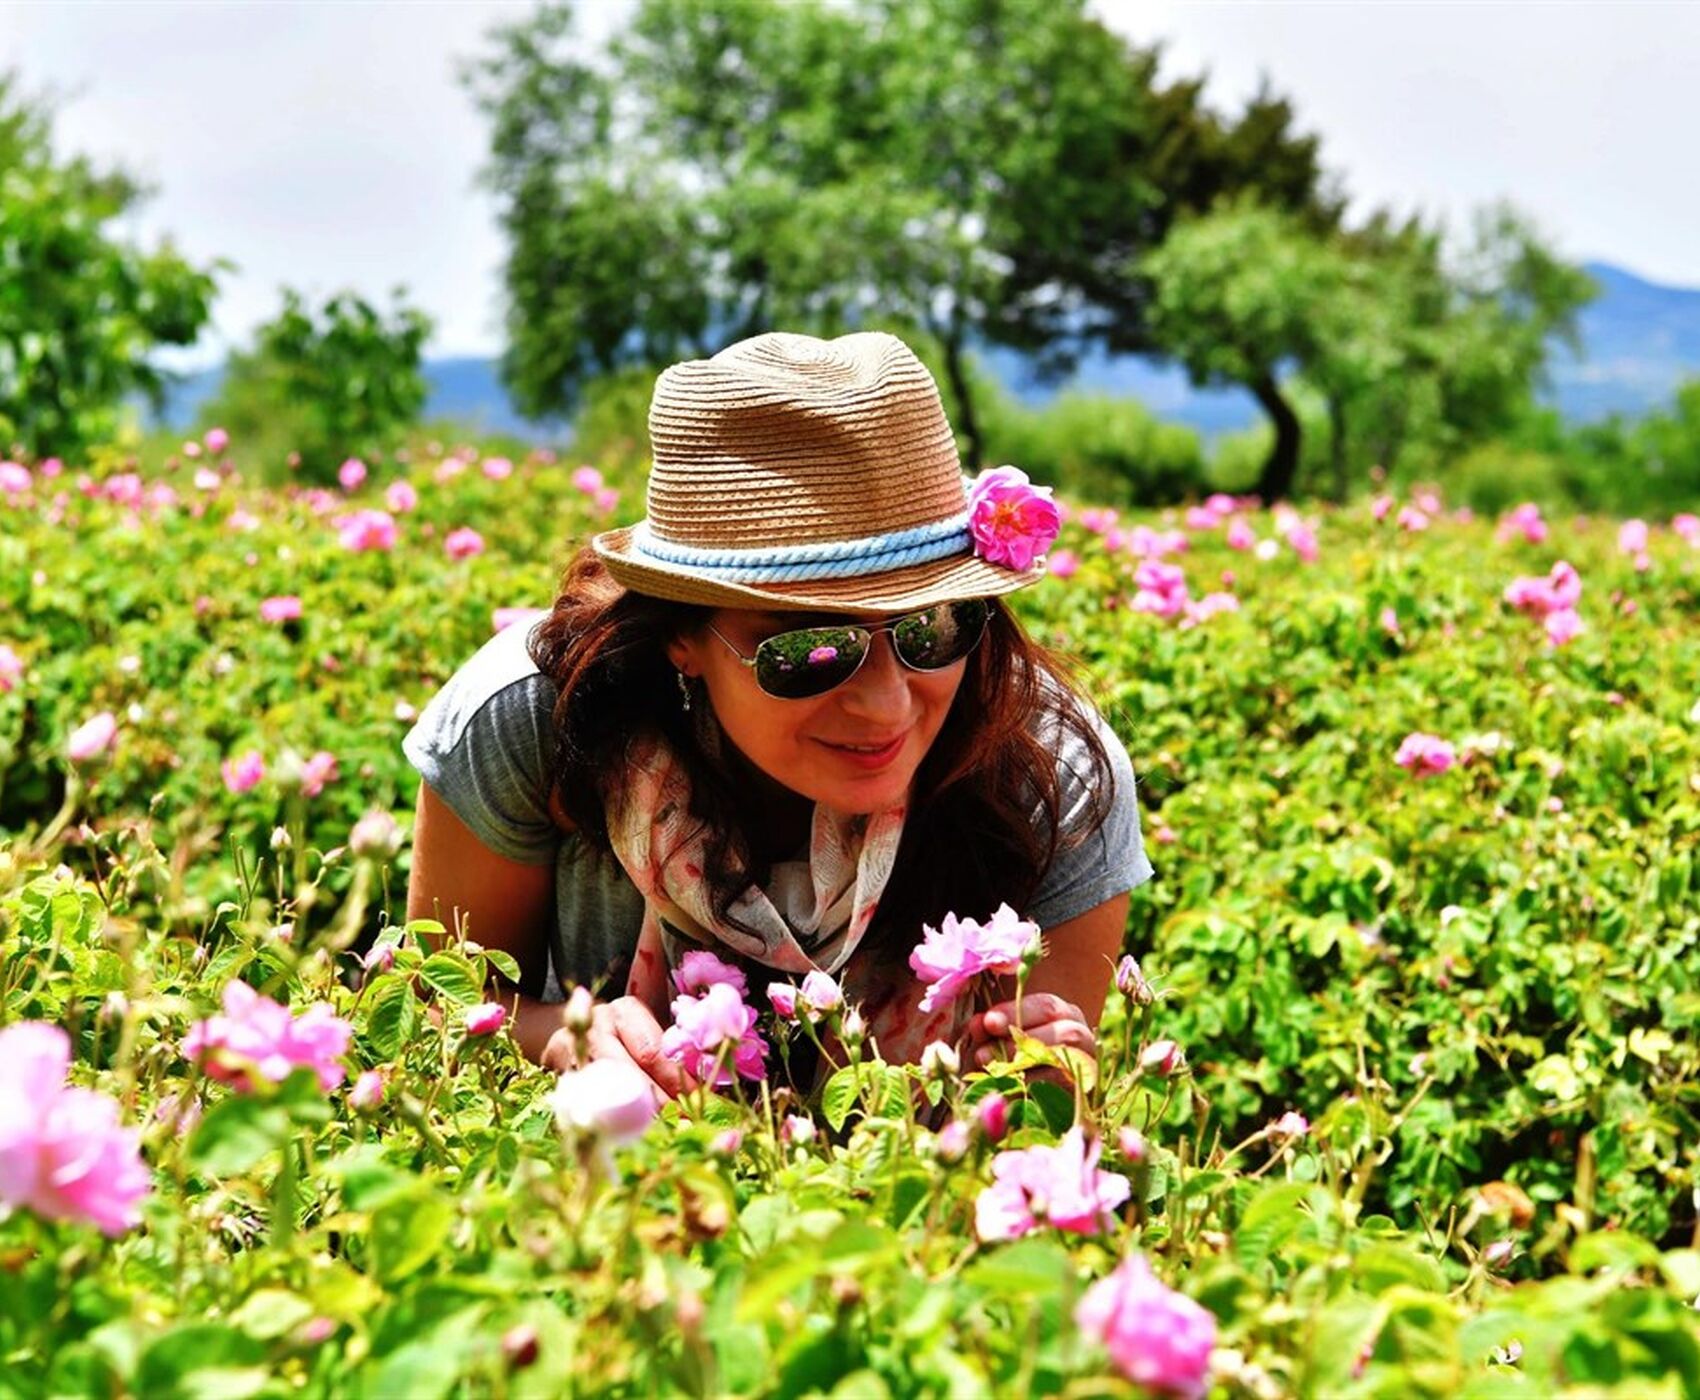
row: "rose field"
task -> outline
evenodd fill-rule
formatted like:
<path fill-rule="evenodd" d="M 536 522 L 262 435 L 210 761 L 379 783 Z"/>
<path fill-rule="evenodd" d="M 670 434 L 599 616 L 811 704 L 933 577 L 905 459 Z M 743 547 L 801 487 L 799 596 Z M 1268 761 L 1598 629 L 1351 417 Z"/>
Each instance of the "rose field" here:
<path fill-rule="evenodd" d="M 1299 511 L 1219 495 L 1188 510 L 1120 515 L 1073 500 L 1045 582 L 1011 603 L 1034 634 L 1068 654 L 1130 751 L 1155 878 L 1137 890 L 1096 1061 L 1036 1044 L 982 1069 L 941 1046 L 917 1066 L 885 1066 L 828 984 L 769 990 L 710 960 L 679 978 L 676 1018 L 719 1086 L 654 1109 L 604 1063 L 560 1079 L 518 1055 L 490 978 L 518 971 L 476 929 L 404 921 L 416 778 L 399 745 L 420 708 L 497 626 L 524 625 L 589 532 L 642 514 L 642 478 L 420 439 L 396 460 L 345 465 L 340 489 L 260 490 L 241 481 L 217 433 L 166 458 L 0 462 L 0 1396 L 528 1395 L 1700 1396 L 1700 950 L 1700 521 L 1471 515 L 1426 487 Z M 982 961 L 952 965 L 968 996 L 1033 955 L 1022 911 L 977 909 L 913 939 L 933 960 L 974 945 Z M 790 1083 L 782 1047 L 794 1035 L 824 1039 L 837 1066 L 818 1091 Z"/>

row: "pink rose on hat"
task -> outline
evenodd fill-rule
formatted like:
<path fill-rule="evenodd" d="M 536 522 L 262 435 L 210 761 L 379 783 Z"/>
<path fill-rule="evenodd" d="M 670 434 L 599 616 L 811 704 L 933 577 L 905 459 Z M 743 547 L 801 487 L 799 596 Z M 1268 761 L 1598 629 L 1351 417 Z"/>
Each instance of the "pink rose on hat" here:
<path fill-rule="evenodd" d="M 971 484 L 968 494 L 968 527 L 974 541 L 974 552 L 987 561 L 1024 571 L 1050 546 L 1060 531 L 1061 517 L 1049 487 L 1034 487 L 1025 472 L 1008 465 L 986 470 Z"/>

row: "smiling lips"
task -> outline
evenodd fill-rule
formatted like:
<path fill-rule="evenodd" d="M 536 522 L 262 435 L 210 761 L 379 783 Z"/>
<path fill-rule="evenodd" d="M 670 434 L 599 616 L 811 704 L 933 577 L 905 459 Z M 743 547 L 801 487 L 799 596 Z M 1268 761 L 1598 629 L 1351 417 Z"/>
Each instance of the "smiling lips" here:
<path fill-rule="evenodd" d="M 902 748 L 907 737 L 907 731 L 876 746 L 859 744 L 851 745 L 822 740 L 817 741 L 858 767 L 870 768 L 881 767 L 895 759 Z"/>

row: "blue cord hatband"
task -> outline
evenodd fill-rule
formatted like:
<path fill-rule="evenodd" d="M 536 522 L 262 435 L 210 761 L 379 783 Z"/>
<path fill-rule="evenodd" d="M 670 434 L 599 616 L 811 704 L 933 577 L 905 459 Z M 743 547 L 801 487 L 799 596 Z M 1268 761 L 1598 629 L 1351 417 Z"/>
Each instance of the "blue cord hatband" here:
<path fill-rule="evenodd" d="M 970 548 L 972 541 L 965 512 L 937 522 L 871 537 L 760 549 L 708 548 L 683 545 L 656 539 L 644 521 L 634 526 L 630 539 L 632 556 L 637 560 L 678 566 L 696 573 L 742 583 L 780 583 L 881 572 L 946 557 Z"/>

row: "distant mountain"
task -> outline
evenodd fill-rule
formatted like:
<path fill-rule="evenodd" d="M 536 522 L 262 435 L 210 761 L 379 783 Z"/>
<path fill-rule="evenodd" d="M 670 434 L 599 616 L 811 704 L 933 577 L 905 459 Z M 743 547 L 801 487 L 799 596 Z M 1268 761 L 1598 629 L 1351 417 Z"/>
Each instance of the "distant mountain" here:
<path fill-rule="evenodd" d="M 1551 392 L 1544 396 L 1572 422 L 1594 421 L 1616 412 L 1632 417 L 1666 404 L 1683 378 L 1700 375 L 1700 290 L 1662 287 L 1611 264 L 1587 263 L 1584 267 L 1601 284 L 1601 294 L 1578 318 L 1585 353 L 1580 358 L 1559 346 L 1550 363 Z M 1038 381 L 1029 358 L 996 346 L 982 353 L 989 370 L 1021 401 L 1038 406 L 1066 388 L 1139 398 L 1161 418 L 1190 425 L 1207 437 L 1246 427 L 1262 416 L 1251 396 L 1239 389 L 1198 390 L 1178 367 L 1133 356 L 1090 355 L 1064 384 Z M 529 440 L 562 440 L 568 432 L 562 423 L 531 423 L 517 415 L 501 386 L 494 358 L 459 357 L 428 360 L 423 368 L 431 388 L 425 416 L 453 420 L 486 432 L 511 434 Z M 162 421 L 184 427 L 216 388 L 221 372 L 216 369 L 193 374 L 172 389 Z"/>
<path fill-rule="evenodd" d="M 1601 286 L 1600 296 L 1578 316 L 1585 354 L 1579 358 L 1561 347 L 1549 362 L 1554 391 L 1549 397 L 1570 421 L 1593 421 L 1617 412 L 1630 417 L 1667 404 L 1683 378 L 1700 376 L 1700 290 L 1668 287 L 1649 282 L 1608 263 L 1587 263 L 1585 269 Z"/>
<path fill-rule="evenodd" d="M 485 357 L 449 357 L 427 360 L 422 368 L 429 387 L 424 418 L 451 420 L 479 432 L 509 434 L 531 441 L 559 441 L 571 435 L 563 422 L 530 422 L 519 415 L 499 382 L 497 359 Z M 215 393 L 222 378 L 222 368 L 213 368 L 189 374 L 170 388 L 158 423 L 181 429 L 193 422 L 202 405 Z"/>

